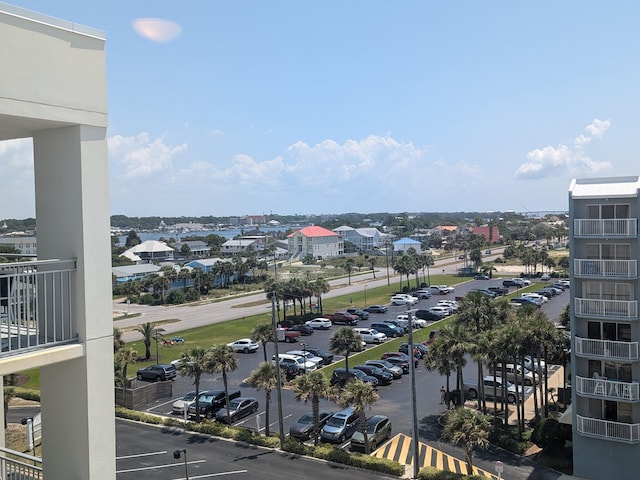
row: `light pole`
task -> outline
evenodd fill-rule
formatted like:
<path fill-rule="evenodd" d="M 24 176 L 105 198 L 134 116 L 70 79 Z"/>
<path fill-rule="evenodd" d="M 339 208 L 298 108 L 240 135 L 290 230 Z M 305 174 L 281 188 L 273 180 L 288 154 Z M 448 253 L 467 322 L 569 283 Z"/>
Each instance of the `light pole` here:
<path fill-rule="evenodd" d="M 285 442 L 283 422 L 282 391 L 281 372 L 278 345 L 277 327 L 276 322 L 275 292 L 271 292 L 271 305 L 272 327 L 272 334 L 274 346 L 274 351 L 276 362 L 276 367 L 275 371 L 276 379 L 276 386 L 279 426 L 279 433 L 280 447 L 282 448 Z"/>
<path fill-rule="evenodd" d="M 309 346 L 305 343 L 300 343 L 301 347 L 302 345 L 303 351 L 303 355 L 305 358 L 305 362 L 307 361 L 306 354 L 306 347 Z"/>
<path fill-rule="evenodd" d="M 366 309 L 367 305 L 367 284 L 365 284 L 364 287 L 364 306 Z"/>
<path fill-rule="evenodd" d="M 413 478 L 417 480 L 420 467 L 419 456 L 418 431 L 417 408 L 416 391 L 415 368 L 415 358 L 413 338 L 413 314 L 416 309 L 411 309 L 406 311 L 409 319 L 408 326 L 408 350 L 410 361 L 410 375 L 411 397 L 412 421 L 412 430 L 414 453 L 414 460 L 413 465 L 414 467 Z"/>
<path fill-rule="evenodd" d="M 161 336 L 162 338 L 162 332 L 165 330 L 161 328 L 156 328 L 154 331 L 154 336 L 156 343 L 156 364 L 159 364 L 159 340 Z"/>
<path fill-rule="evenodd" d="M 186 449 L 178 449 L 180 450 L 175 450 L 173 453 L 174 459 L 179 459 L 181 458 L 181 454 L 184 454 L 185 477 L 186 480 L 189 480 L 188 469 Z"/>

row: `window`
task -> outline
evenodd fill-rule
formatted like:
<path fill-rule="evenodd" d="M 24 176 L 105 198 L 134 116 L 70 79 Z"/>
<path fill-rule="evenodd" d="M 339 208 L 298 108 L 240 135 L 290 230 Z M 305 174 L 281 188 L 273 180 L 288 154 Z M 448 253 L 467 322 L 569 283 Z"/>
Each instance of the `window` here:
<path fill-rule="evenodd" d="M 605 205 L 586 205 L 586 211 L 587 219 L 625 219 L 629 218 L 629 213 L 630 209 L 629 204 L 607 204 Z"/>
<path fill-rule="evenodd" d="M 584 282 L 583 286 L 585 298 L 591 299 L 616 300 L 628 301 L 633 300 L 633 292 L 632 285 L 628 283 L 598 282 Z"/>
<path fill-rule="evenodd" d="M 616 259 L 623 260 L 630 260 L 630 244 L 604 244 L 590 243 L 586 245 L 586 259 L 597 259 L 612 260 Z"/>

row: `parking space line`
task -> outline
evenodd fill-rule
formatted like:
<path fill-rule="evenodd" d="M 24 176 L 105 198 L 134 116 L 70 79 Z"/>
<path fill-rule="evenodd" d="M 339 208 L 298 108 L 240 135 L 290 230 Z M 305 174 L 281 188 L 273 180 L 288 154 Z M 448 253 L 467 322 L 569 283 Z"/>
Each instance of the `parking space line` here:
<path fill-rule="evenodd" d="M 151 466 L 128 469 L 118 470 L 116 472 L 117 474 L 151 470 L 161 469 L 175 467 L 180 467 L 184 468 L 185 464 L 184 462 L 177 463 Z M 197 460 L 195 461 L 191 461 L 187 462 L 188 465 L 201 463 L 205 463 L 207 460 Z"/>

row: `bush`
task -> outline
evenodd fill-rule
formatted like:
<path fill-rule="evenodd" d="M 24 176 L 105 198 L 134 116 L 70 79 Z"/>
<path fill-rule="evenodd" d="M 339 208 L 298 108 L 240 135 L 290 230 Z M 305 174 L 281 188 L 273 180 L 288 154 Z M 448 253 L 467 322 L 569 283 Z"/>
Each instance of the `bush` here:
<path fill-rule="evenodd" d="M 447 471 L 439 470 L 434 467 L 426 467 L 419 471 L 418 480 L 486 480 L 486 477 L 476 476 L 477 475 L 469 476 L 459 473 Z"/>
<path fill-rule="evenodd" d="M 175 305 L 182 304 L 185 302 L 185 294 L 180 290 L 171 290 L 173 291 L 169 292 L 165 299 L 166 303 L 169 304 Z"/>
<path fill-rule="evenodd" d="M 560 452 L 564 446 L 567 436 L 563 427 L 556 419 L 548 418 L 539 422 L 534 429 L 531 436 L 531 441 L 532 441 L 546 452 Z"/>

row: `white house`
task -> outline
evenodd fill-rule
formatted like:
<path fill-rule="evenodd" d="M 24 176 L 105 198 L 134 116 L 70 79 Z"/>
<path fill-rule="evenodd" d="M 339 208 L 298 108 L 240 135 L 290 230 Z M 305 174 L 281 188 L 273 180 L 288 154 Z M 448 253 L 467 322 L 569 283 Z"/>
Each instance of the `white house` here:
<path fill-rule="evenodd" d="M 312 255 L 316 259 L 320 259 L 340 256 L 344 254 L 344 243 L 341 237 L 337 233 L 319 226 L 309 226 L 288 235 L 289 253 L 292 259 L 300 259 L 308 255 Z"/>
<path fill-rule="evenodd" d="M 169 261 L 173 261 L 174 249 L 168 246 L 166 243 L 154 240 L 149 240 L 133 246 L 124 252 L 119 256 L 125 257 L 137 263 L 156 263 Z"/>
<path fill-rule="evenodd" d="M 347 226 L 341 226 L 332 230 L 342 237 L 343 241 L 353 244 L 359 251 L 365 252 L 381 247 L 384 241 L 385 234 L 382 233 L 375 228 L 354 228 Z"/>

